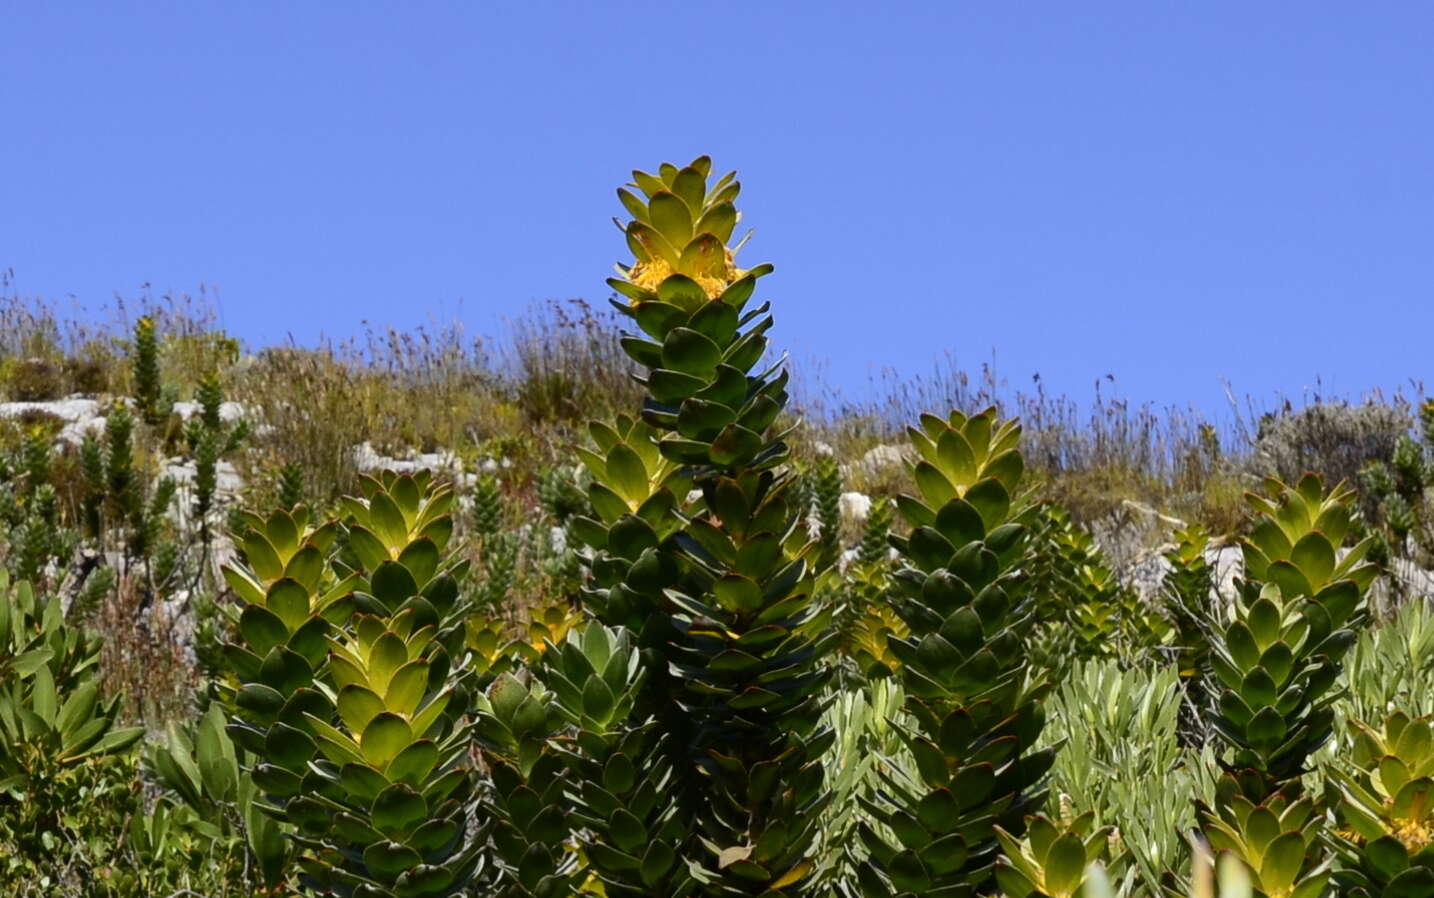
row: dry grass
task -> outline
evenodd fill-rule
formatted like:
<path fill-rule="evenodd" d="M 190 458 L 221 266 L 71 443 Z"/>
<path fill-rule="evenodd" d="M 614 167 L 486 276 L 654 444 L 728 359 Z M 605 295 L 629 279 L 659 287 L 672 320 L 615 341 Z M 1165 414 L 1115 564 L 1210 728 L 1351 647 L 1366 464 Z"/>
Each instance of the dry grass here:
<path fill-rule="evenodd" d="M 351 447 L 367 441 L 380 453 L 397 456 L 445 448 L 471 461 L 483 456 L 506 458 L 515 488 L 522 492 L 538 469 L 561 461 L 586 420 L 636 408 L 641 394 L 615 338 L 615 317 L 578 301 L 542 304 L 510 323 L 507 335 L 493 340 L 468 336 L 459 325 L 406 332 L 364 323 L 359 338 L 267 347 L 246 355 L 237 341 L 218 329 L 208 296 L 166 295 L 121 301 L 88 316 L 16 295 L 6 279 L 0 292 L 0 387 L 18 359 L 39 358 L 58 368 L 64 392 L 99 386 L 123 394 L 131 381 L 125 353 L 133 320 L 140 314 L 154 315 L 164 336 L 164 379 L 173 396 L 187 399 L 203 373 L 220 370 L 230 397 L 250 408 L 258 431 L 239 467 L 259 498 L 267 495 L 273 470 L 290 461 L 303 465 L 311 496 L 324 500 L 353 489 L 356 472 Z M 869 399 L 853 400 L 809 373 L 796 379 L 796 452 L 809 456 L 817 443 L 827 443 L 842 459 L 857 459 L 876 445 L 904 442 L 903 428 L 926 410 L 999 408 L 1024 420 L 1027 459 L 1049 496 L 1068 505 L 1078 520 L 1098 520 L 1131 499 L 1227 533 L 1243 519 L 1242 492 L 1285 463 L 1256 449 L 1264 434 L 1278 430 L 1303 407 L 1327 402 L 1317 389 L 1297 403 L 1232 399 L 1221 421 L 1193 407 L 1135 405 L 1119 397 L 1114 382 L 1098 382 L 1089 399 L 1050 395 L 1038 376 L 1029 390 L 1012 389 L 989 364 L 971 374 L 947 358 L 923 376 L 882 375 L 868 389 Z M 1359 459 L 1340 461 L 1341 434 L 1332 430 L 1326 447 L 1312 431 L 1295 465 L 1333 464 L 1342 471 Z M 907 487 L 900 468 L 877 473 L 855 472 L 847 487 L 882 494 Z M 1399 396 L 1371 398 L 1394 418 L 1408 417 L 1409 403 Z"/>
<path fill-rule="evenodd" d="M 539 538 L 547 523 L 536 490 L 543 473 L 571 461 L 570 444 L 583 440 L 586 420 L 636 411 L 642 398 L 630 363 L 617 344 L 615 318 L 576 301 L 539 306 L 509 324 L 508 334 L 494 340 L 471 337 L 459 325 L 406 332 L 364 323 L 358 338 L 247 349 L 218 327 L 205 297 L 143 297 L 88 318 L 0 290 L 0 397 L 12 388 L 18 363 L 35 358 L 53 376 L 57 393 L 127 394 L 132 378 L 128 356 L 132 324 L 141 313 L 155 316 L 160 328 L 164 389 L 171 399 L 190 399 L 201 377 L 218 371 L 228 399 L 242 403 L 254 428 L 246 449 L 232 458 L 247 485 L 241 502 L 259 507 L 273 499 L 279 466 L 299 463 L 309 499 L 323 503 L 358 489 L 354 447 L 364 443 L 391 457 L 447 449 L 472 470 L 483 458 L 498 461 L 510 534 L 530 523 Z M 972 375 L 946 360 L 925 377 L 884 376 L 871 386 L 869 399 L 853 400 L 809 373 L 795 379 L 792 442 L 798 460 L 809 461 L 824 443 L 849 465 L 846 486 L 878 497 L 912 489 L 904 465 L 868 468 L 855 463 L 876 446 L 905 445 L 904 428 L 926 411 L 977 411 L 993 404 L 1024 421 L 1026 457 L 1042 496 L 1068 506 L 1077 522 L 1131 532 L 1128 503 L 1138 503 L 1228 536 L 1246 521 L 1243 493 L 1279 465 L 1353 464 L 1408 417 L 1410 402 L 1375 398 L 1382 429 L 1351 455 L 1344 412 L 1305 414 L 1293 403 L 1232 402 L 1223 423 L 1192 407 L 1135 405 L 1119 397 L 1112 382 L 1098 383 L 1090 399 L 1049 395 L 1039 377 L 1028 390 L 1012 390 L 989 366 Z M 106 638 L 103 662 L 107 687 L 127 694 L 126 716 L 155 725 L 187 714 L 199 678 L 186 643 L 167 616 L 166 595 L 147 605 L 140 580 L 121 575 L 91 617 Z M 574 576 L 531 538 L 522 542 L 504 615 L 521 629 L 530 609 L 554 608 L 575 588 Z M 164 457 L 185 451 L 173 421 L 137 432 L 136 463 L 151 475 Z M 51 469 L 72 520 L 77 512 L 75 453 L 58 454 Z M 31 427 L 57 427 L 55 421 L 0 422 L 0 449 L 19 444 Z M 1142 544 L 1163 539 L 1168 526 L 1140 529 Z M 461 537 L 481 570 L 481 548 L 459 528 Z"/>
<path fill-rule="evenodd" d="M 136 578 L 121 577 L 102 603 L 91 623 L 105 637 L 100 660 L 107 691 L 125 695 L 124 717 L 127 721 L 156 723 L 190 717 L 200 677 L 165 606 L 143 603 L 144 590 Z"/>

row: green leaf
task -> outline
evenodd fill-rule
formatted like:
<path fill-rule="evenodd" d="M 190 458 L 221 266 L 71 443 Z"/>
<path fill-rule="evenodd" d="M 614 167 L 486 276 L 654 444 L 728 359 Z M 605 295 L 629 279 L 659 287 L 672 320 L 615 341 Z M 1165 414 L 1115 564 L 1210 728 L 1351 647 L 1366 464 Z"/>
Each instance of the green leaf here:
<path fill-rule="evenodd" d="M 58 710 L 56 689 L 53 677 L 47 666 L 42 666 L 35 671 L 32 680 L 31 706 L 34 713 L 50 728 L 54 728 Z"/>
<path fill-rule="evenodd" d="M 1406 870 L 1394 877 L 1384 891 L 1382 898 L 1434 898 L 1434 870 L 1427 866 L 1421 866 Z"/>
<path fill-rule="evenodd" d="M 412 573 L 402 563 L 395 561 L 383 561 L 373 572 L 371 579 L 371 587 L 374 597 L 390 610 L 395 610 L 409 598 L 419 593 L 419 587 Z"/>
<path fill-rule="evenodd" d="M 401 751 L 389 763 L 385 772 L 390 780 L 404 782 L 417 787 L 427 778 L 434 768 L 439 758 L 438 747 L 430 740 L 424 739 L 412 743 Z"/>
<path fill-rule="evenodd" d="M 421 863 L 422 859 L 416 851 L 401 843 L 393 841 L 381 841 L 369 845 L 363 852 L 364 866 L 370 875 L 376 876 L 381 881 L 392 881 Z"/>
<path fill-rule="evenodd" d="M 235 702 L 238 707 L 264 717 L 273 716 L 281 710 L 285 701 L 284 696 L 274 688 L 260 683 L 245 683 L 236 694 Z"/>
<path fill-rule="evenodd" d="M 711 440 L 725 427 L 736 420 L 736 416 L 732 409 L 721 404 L 694 398 L 689 398 L 682 401 L 677 420 L 678 431 L 684 436 L 695 440 Z"/>
<path fill-rule="evenodd" d="M 288 648 L 300 655 L 313 670 L 321 667 L 328 653 L 329 647 L 328 637 L 331 630 L 329 622 L 319 615 L 309 618 L 289 639 L 287 643 Z"/>
<path fill-rule="evenodd" d="M 302 731 L 279 721 L 269 728 L 265 742 L 265 754 L 268 761 L 292 771 L 302 771 L 306 763 L 315 755 L 317 748 L 313 739 Z"/>
<path fill-rule="evenodd" d="M 582 692 L 583 706 L 582 710 L 586 715 L 603 724 L 607 723 L 614 708 L 616 699 L 612 691 L 600 677 L 593 676 L 588 678 Z"/>
<path fill-rule="evenodd" d="M 429 663 L 421 659 L 416 659 L 400 667 L 391 679 L 384 696 L 384 703 L 388 710 L 409 717 L 415 712 L 426 691 L 430 673 Z"/>
<path fill-rule="evenodd" d="M 375 798 L 370 811 L 375 828 L 392 838 L 402 838 L 415 829 L 426 820 L 428 813 L 427 805 L 420 794 L 407 784 L 396 783 L 383 791 Z"/>
<path fill-rule="evenodd" d="M 694 228 L 695 233 L 706 233 L 710 234 L 723 244 L 729 242 L 736 225 L 738 216 L 733 204 L 729 202 L 725 202 L 712 205 L 700 218 Z"/>
<path fill-rule="evenodd" d="M 269 588 L 265 603 L 266 608 L 278 616 L 289 632 L 298 629 L 310 615 L 310 597 L 308 591 L 295 580 L 284 578 L 278 580 Z"/>
<path fill-rule="evenodd" d="M 607 532 L 607 545 L 610 551 L 619 558 L 635 560 L 647 549 L 656 547 L 659 541 L 656 533 L 648 522 L 636 516 L 628 514 L 618 519 Z"/>
<path fill-rule="evenodd" d="M 916 853 L 908 849 L 894 855 L 888 865 L 887 873 L 898 889 L 920 895 L 926 893 L 931 885 L 930 875 Z"/>
<path fill-rule="evenodd" d="M 926 505 L 932 508 L 938 509 L 947 502 L 957 497 L 956 489 L 943 473 L 933 465 L 923 460 L 917 463 L 913 470 L 913 474 Z"/>
<path fill-rule="evenodd" d="M 200 721 L 195 733 L 195 754 L 199 771 L 209 795 L 217 801 L 232 801 L 237 793 L 240 775 L 233 745 L 224 731 L 224 715 L 218 703 L 214 703 Z"/>
<path fill-rule="evenodd" d="M 376 534 L 361 525 L 356 524 L 349 529 L 349 545 L 354 551 L 363 567 L 369 571 L 373 571 L 381 564 L 391 560 L 389 550 Z"/>
<path fill-rule="evenodd" d="M 459 824 L 451 819 L 432 819 L 418 827 L 408 839 L 408 844 L 426 855 L 441 851 L 447 846 L 451 846 L 461 832 Z"/>
<path fill-rule="evenodd" d="M 684 167 L 671 180 L 672 190 L 695 215 L 701 210 L 706 193 L 706 171 L 710 170 L 710 159 L 701 156 L 694 164 Z"/>
<path fill-rule="evenodd" d="M 1280 638 L 1282 621 L 1279 607 L 1267 597 L 1261 597 L 1251 604 L 1245 623 L 1261 652 L 1270 646 Z"/>
<path fill-rule="evenodd" d="M 488 697 L 497 718 L 506 724 L 510 723 L 516 714 L 519 706 L 528 696 L 528 690 L 514 677 L 507 672 L 498 676 L 489 688 Z"/>
<path fill-rule="evenodd" d="M 441 560 L 440 552 L 434 541 L 427 537 L 421 537 L 408 545 L 400 554 L 397 561 L 409 571 L 419 590 L 430 581 L 437 571 Z"/>
<path fill-rule="evenodd" d="M 986 534 L 986 526 L 981 515 L 973 505 L 963 499 L 952 499 L 941 506 L 936 515 L 935 527 L 954 546 L 959 546 L 982 539 Z"/>
<path fill-rule="evenodd" d="M 588 497 L 594 509 L 605 522 L 614 522 L 631 511 L 628 502 L 606 485 L 595 482 L 589 486 Z"/>
<path fill-rule="evenodd" d="M 664 339 L 671 328 L 687 317 L 687 313 L 678 305 L 653 299 L 637 302 L 631 310 L 640 328 L 651 337 L 660 341 Z M 693 282 L 689 281 L 694 289 L 700 292 L 701 288 Z"/>
<path fill-rule="evenodd" d="M 748 301 L 755 291 L 757 277 L 750 273 L 734 281 L 722 294 L 719 300 L 735 308 L 740 308 Z"/>
<path fill-rule="evenodd" d="M 657 292 L 661 302 L 681 310 L 684 318 L 690 313 L 699 308 L 708 301 L 706 292 L 701 285 L 687 275 L 679 273 L 668 276 L 658 285 Z M 663 331 L 658 337 L 665 339 L 667 332 Z"/>
<path fill-rule="evenodd" d="M 375 716 L 362 733 L 360 744 L 367 760 L 376 767 L 383 768 L 402 750 L 409 745 L 414 737 L 407 721 L 395 714 L 384 712 Z"/>
<path fill-rule="evenodd" d="M 625 443 L 619 443 L 610 449 L 606 459 L 607 473 L 611 487 L 621 496 L 629 502 L 640 501 L 646 497 L 649 491 L 649 482 L 646 468 L 641 458 L 635 450 Z"/>
<path fill-rule="evenodd" d="M 727 251 L 722 241 L 710 234 L 702 234 L 693 238 L 682 250 L 679 261 L 678 270 L 690 276 L 723 279 L 727 271 Z"/>
<path fill-rule="evenodd" d="M 632 173 L 634 183 L 649 197 L 660 191 L 665 190 L 666 186 L 662 180 L 646 172 L 635 170 Z"/>
<path fill-rule="evenodd" d="M 1407 869 L 1410 863 L 1407 849 L 1395 837 L 1386 835 L 1370 841 L 1365 847 L 1364 854 L 1370 865 L 1384 877 L 1391 879 Z"/>
<path fill-rule="evenodd" d="M 621 203 L 632 217 L 641 221 L 649 221 L 647 204 L 642 200 L 625 188 L 618 187 L 617 193 Z"/>
<path fill-rule="evenodd" d="M 385 632 L 375 642 L 368 658 L 368 685 L 376 692 L 385 693 L 393 674 L 409 660 L 407 646 L 397 634 L 392 632 Z"/>
<path fill-rule="evenodd" d="M 518 707 L 513 716 L 511 726 L 513 733 L 521 739 L 528 736 L 542 736 L 547 727 L 548 721 L 548 711 L 544 703 L 535 696 L 530 694 Z"/>
<path fill-rule="evenodd" d="M 377 491 L 369 500 L 370 517 L 376 534 L 388 549 L 392 550 L 405 545 L 408 541 L 408 525 L 401 511 L 387 493 Z"/>
<path fill-rule="evenodd" d="M 1261 667 L 1257 666 L 1248 673 L 1241 685 L 1240 693 L 1243 700 L 1252 708 L 1275 704 L 1277 696 L 1277 687 L 1267 671 Z"/>
<path fill-rule="evenodd" d="M 728 345 L 736 335 L 739 324 L 738 312 L 729 305 L 718 300 L 710 300 L 701 306 L 688 322 L 686 326 L 707 336 L 720 346 Z"/>
<path fill-rule="evenodd" d="M 1306 850 L 1303 836 L 1297 832 L 1287 832 L 1274 840 L 1266 850 L 1260 869 L 1260 884 L 1263 890 L 1271 894 L 1288 894 L 1297 877 L 1304 862 Z"/>
<path fill-rule="evenodd" d="M 1254 638 L 1249 628 L 1244 622 L 1236 621 L 1230 625 L 1226 633 L 1226 644 L 1232 658 L 1243 672 L 1248 670 L 1258 664 L 1261 656 L 1261 651 Z"/>
<path fill-rule="evenodd" d="M 1391 811 L 1396 817 L 1415 820 L 1426 820 L 1434 810 L 1434 781 L 1426 777 L 1405 783 L 1395 796 L 1391 805 Z"/>
<path fill-rule="evenodd" d="M 661 345 L 635 336 L 622 336 L 619 341 L 625 352 L 634 360 L 644 367 L 649 368 L 654 368 L 662 366 L 661 351 Z"/>
<path fill-rule="evenodd" d="M 1000 453 L 992 459 L 988 460 L 983 470 L 984 475 L 998 479 L 1009 493 L 1014 493 L 1018 487 L 1024 472 L 1024 461 L 1019 451 L 1015 449 L 1009 449 Z"/>
<path fill-rule="evenodd" d="M 749 463 L 763 447 L 762 439 L 758 434 L 738 424 L 732 424 L 724 428 L 712 442 L 711 457 L 715 464 L 727 466 L 739 466 Z"/>
<path fill-rule="evenodd" d="M 672 848 L 659 838 L 651 843 L 642 858 L 639 874 L 645 886 L 653 888 L 673 869 L 677 862 L 677 857 Z"/>
<path fill-rule="evenodd" d="M 247 603 L 263 604 L 264 599 L 264 587 L 246 572 L 240 569 L 226 564 L 221 570 L 226 583 Z M 0 633 L 4 632 L 6 628 L 0 628 Z"/>
<path fill-rule="evenodd" d="M 648 206 L 649 218 L 654 228 L 661 233 L 670 247 L 677 248 L 683 247 L 692 239 L 693 229 L 693 212 L 679 196 L 667 191 L 660 191 L 650 199 Z"/>
<path fill-rule="evenodd" d="M 1300 596 L 1313 596 L 1313 585 L 1299 568 L 1287 561 L 1273 561 L 1265 571 L 1265 579 L 1279 586 L 1282 595 L 1288 599 Z"/>
<path fill-rule="evenodd" d="M 1073 895 L 1082 881 L 1086 865 L 1085 846 L 1081 839 L 1070 833 L 1064 833 L 1051 846 L 1045 860 L 1045 871 L 1046 891 L 1059 895 Z"/>
<path fill-rule="evenodd" d="M 739 574 L 728 573 L 715 582 L 713 588 L 718 606 L 729 612 L 738 614 L 755 612 L 763 606 L 763 590 L 752 580 Z"/>
<path fill-rule="evenodd" d="M 600 841 L 595 841 L 585 846 L 585 850 L 595 865 L 602 869 L 630 872 L 640 870 L 640 863 L 638 859 Z"/>
<path fill-rule="evenodd" d="M 1274 708 L 1266 706 L 1257 710 L 1246 727 L 1246 736 L 1250 744 L 1257 749 L 1266 750 L 1278 746 L 1288 733 L 1284 719 Z"/>
<path fill-rule="evenodd" d="M 975 456 L 971 445 L 961 433 L 951 428 L 945 428 L 936 440 L 936 449 L 942 471 L 955 485 L 971 485 L 976 478 L 976 465 Z"/>
<path fill-rule="evenodd" d="M 686 327 L 676 327 L 669 332 L 663 344 L 662 357 L 665 367 L 684 373 L 695 375 L 711 375 L 722 360 L 722 350 L 712 339 L 704 334 Z"/>
<path fill-rule="evenodd" d="M 88 749 L 88 754 L 93 755 L 116 754 L 124 752 L 145 736 L 145 727 L 132 727 L 111 730 L 106 733 Z"/>
<path fill-rule="evenodd" d="M 1000 481 L 994 478 L 984 478 L 971 486 L 965 493 L 963 498 L 978 511 L 988 531 L 1005 522 L 1010 510 L 1011 500 L 1010 495 Z"/>
<path fill-rule="evenodd" d="M 646 828 L 629 812 L 620 808 L 608 820 L 608 832 L 617 848 L 631 855 L 638 855 L 647 844 L 650 837 Z"/>
<path fill-rule="evenodd" d="M 242 542 L 245 558 L 262 581 L 273 581 L 283 576 L 284 568 L 279 556 L 267 539 L 257 533 L 251 532 Z"/>
<path fill-rule="evenodd" d="M 603 770 L 602 785 L 607 791 L 616 795 L 622 795 L 632 789 L 637 780 L 637 771 L 631 759 L 626 754 L 616 753 L 609 759 Z"/>
<path fill-rule="evenodd" d="M 369 689 L 359 685 L 349 685 L 343 687 L 339 692 L 337 700 L 337 710 L 345 726 L 353 733 L 361 733 L 376 716 L 386 710 L 384 703 L 380 697 Z"/>
<path fill-rule="evenodd" d="M 1316 587 L 1327 582 L 1336 564 L 1335 549 L 1323 534 L 1316 532 L 1311 532 L 1304 535 L 1294 546 L 1291 553 L 1291 561 L 1301 570 L 1308 582 Z"/>
<path fill-rule="evenodd" d="M 1264 652 L 1260 659 L 1260 665 L 1269 675 L 1274 685 L 1278 688 L 1284 686 L 1293 668 L 1295 658 L 1292 651 L 1283 641 L 1277 641 Z"/>
<path fill-rule="evenodd" d="M 952 560 L 955 550 L 951 543 L 935 529 L 922 526 L 913 530 L 907 542 L 907 554 L 922 570 L 933 571 L 946 565 Z"/>
<path fill-rule="evenodd" d="M 63 734 L 74 733 L 84 723 L 92 719 L 98 700 L 99 685 L 97 680 L 88 679 L 66 699 L 58 714 L 55 727 Z"/>
<path fill-rule="evenodd" d="M 297 550 L 299 546 L 299 531 L 292 516 L 287 512 L 281 509 L 275 509 L 265 521 L 264 534 L 280 556 L 291 557 Z"/>

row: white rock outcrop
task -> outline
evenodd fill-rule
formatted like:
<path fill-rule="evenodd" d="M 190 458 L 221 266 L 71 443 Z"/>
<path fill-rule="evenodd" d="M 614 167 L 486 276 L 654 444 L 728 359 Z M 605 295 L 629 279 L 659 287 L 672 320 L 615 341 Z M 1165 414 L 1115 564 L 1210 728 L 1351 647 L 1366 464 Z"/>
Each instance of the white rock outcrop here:
<path fill-rule="evenodd" d="M 881 444 L 870 449 L 858 460 L 847 467 L 847 472 L 869 478 L 879 477 L 901 467 L 914 456 L 914 449 L 907 445 L 899 444 Z"/>
<path fill-rule="evenodd" d="M 106 418 L 101 414 L 101 402 L 92 398 L 75 396 L 59 400 L 0 403 L 0 417 L 18 418 L 30 414 L 49 415 L 63 422 L 56 439 L 58 443 L 69 445 L 79 445 L 87 434 L 103 432 Z"/>

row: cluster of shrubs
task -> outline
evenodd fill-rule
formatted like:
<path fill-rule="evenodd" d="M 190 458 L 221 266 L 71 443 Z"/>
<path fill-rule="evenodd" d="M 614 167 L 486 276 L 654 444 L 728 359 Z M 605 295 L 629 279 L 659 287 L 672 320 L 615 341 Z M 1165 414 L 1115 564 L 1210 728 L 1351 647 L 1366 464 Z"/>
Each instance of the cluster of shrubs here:
<path fill-rule="evenodd" d="M 1373 601 L 1383 568 L 1422 551 L 1432 445 L 1390 406 L 1317 407 L 1265 420 L 1238 465 L 1207 431 L 1184 467 L 1245 483 L 1256 463 L 1285 476 L 1252 481 L 1231 527 L 1163 532 L 1161 587 L 1140 594 L 1062 501 L 1073 472 L 1027 468 L 1021 424 L 992 407 L 914 414 L 899 452 L 901 474 L 877 489 L 870 471 L 816 448 L 817 437 L 790 409 L 788 373 L 768 362 L 769 307 L 755 298 L 771 266 L 739 267 L 733 175 L 714 178 L 707 158 L 635 177 L 618 193 L 628 214 L 629 263 L 609 283 L 627 333 L 594 350 L 632 385 L 605 393 L 614 407 L 581 424 L 567 395 L 577 389 L 531 356 L 526 392 L 468 377 L 448 345 L 432 370 L 291 366 L 249 371 L 222 337 L 171 342 L 156 318 L 141 318 L 105 379 L 104 421 L 57 448 L 53 433 L 27 424 L 0 455 L 0 879 L 22 895 L 611 896 L 1434 895 L 1434 615 L 1415 589 Z M 360 471 L 348 451 L 378 434 L 385 402 L 420 391 L 490 413 L 510 402 L 543 436 L 464 432 L 465 452 L 444 455 L 445 468 Z M 377 432 L 337 438 L 313 417 L 344 397 L 359 404 Z M 219 489 L 221 465 L 235 465 L 247 476 L 238 495 Z M 287 398 L 255 404 L 238 385 L 262 384 Z M 1239 575 L 1220 571 L 1221 547 L 1240 555 Z M 7 369 L 8 395 L 36 387 Z M 452 448 L 449 442 L 404 439 L 416 451 Z M 224 412 L 237 394 L 254 418 Z M 1314 461 L 1347 484 L 1306 471 Z"/>

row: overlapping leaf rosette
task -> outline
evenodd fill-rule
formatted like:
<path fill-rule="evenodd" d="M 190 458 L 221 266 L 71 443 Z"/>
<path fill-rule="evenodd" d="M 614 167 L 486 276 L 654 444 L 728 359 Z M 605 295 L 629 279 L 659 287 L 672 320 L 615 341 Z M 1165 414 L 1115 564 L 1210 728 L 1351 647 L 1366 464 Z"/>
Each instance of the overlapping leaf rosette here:
<path fill-rule="evenodd" d="M 1239 860 L 1246 868 L 1256 893 L 1267 898 L 1314 898 L 1325 894 L 1329 886 L 1331 862 L 1320 841 L 1321 823 L 1315 801 L 1309 795 L 1293 799 L 1286 793 L 1276 793 L 1258 804 L 1240 793 L 1230 791 L 1228 779 L 1220 784 L 1220 816 L 1208 820 L 1205 833 L 1212 848 L 1217 852 Z"/>
<path fill-rule="evenodd" d="M 1054 820 L 1044 815 L 1034 815 L 1028 819 L 1025 839 L 1018 840 L 998 828 L 998 833 L 1005 855 L 995 873 L 1005 898 L 1072 898 L 1084 894 L 1088 867 L 1106 857 L 1114 827 L 1095 827 L 1095 812 L 1087 812 L 1070 820 Z"/>
<path fill-rule="evenodd" d="M 618 628 L 609 629 L 595 622 L 580 630 L 570 630 L 565 639 L 545 652 L 540 676 L 554 695 L 558 712 L 571 729 L 561 749 L 573 773 L 576 808 L 572 818 L 587 832 L 582 846 L 589 866 L 609 898 L 637 898 L 657 894 L 679 897 L 693 894 L 696 884 L 678 850 L 688 842 L 690 825 L 670 796 L 675 784 L 674 752 L 662 742 L 670 737 L 651 716 L 636 724 L 632 715 L 647 673 L 630 633 Z"/>
<path fill-rule="evenodd" d="M 757 282 L 772 266 L 739 269 L 730 243 L 739 216 L 733 204 L 741 187 L 732 174 L 710 183 L 711 162 L 705 156 L 682 168 L 665 163 L 655 175 L 635 171 L 632 187 L 618 192 L 632 219 L 622 225 L 635 259 L 609 282 L 627 301 L 614 303 L 639 331 L 622 337 L 622 347 L 645 370 L 640 378 L 647 390 L 640 420 L 593 426 L 594 445 L 584 458 L 596 482 L 588 495 L 599 518 L 576 521 L 572 529 L 590 548 L 593 583 L 584 601 L 603 622 L 633 628 L 648 662 L 649 678 L 638 704 L 637 733 L 651 716 L 657 729 L 634 742 L 672 752 L 674 816 L 658 805 L 637 816 L 645 831 L 670 834 L 683 867 L 690 865 L 706 893 L 727 895 L 804 894 L 814 864 L 808 855 L 819 810 L 827 798 L 819 758 L 832 736 L 818 725 L 831 639 L 818 631 L 810 546 L 800 522 L 786 444 L 774 427 L 787 399 L 787 376 L 780 363 L 758 370 L 768 350 L 769 306 L 749 307 Z M 624 889 L 653 888 L 633 874 Z"/>
<path fill-rule="evenodd" d="M 307 850 L 299 861 L 306 883 L 328 895 L 351 896 L 453 895 L 467 886 L 479 861 L 475 840 L 469 837 L 465 803 L 473 788 L 472 772 L 464 762 L 469 739 L 461 723 L 466 694 L 452 658 L 461 650 L 463 631 L 458 582 L 466 566 L 443 555 L 452 532 L 451 491 L 425 476 L 387 474 L 364 480 L 364 497 L 344 499 L 347 521 L 314 522 L 306 508 L 249 517 L 241 546 L 245 560 L 225 568 L 226 579 L 245 604 L 237 622 L 239 640 L 223 650 L 240 683 L 231 698 L 237 715 L 228 730 L 238 743 L 262 759 L 251 772 L 272 814 L 296 826 L 295 839 Z"/>
<path fill-rule="evenodd" d="M 1434 717 L 1413 717 L 1396 710 L 1377 727 L 1354 721 L 1355 737 L 1346 763 L 1336 761 L 1329 772 L 1331 790 L 1341 827 L 1332 834 L 1337 853 L 1345 863 L 1334 879 L 1353 898 L 1377 898 L 1381 896 L 1434 897 Z"/>
<path fill-rule="evenodd" d="M 692 473 L 660 452 L 653 427 L 624 416 L 609 424 L 595 421 L 589 425 L 592 446 L 576 448 L 592 478 L 587 495 L 597 517 L 579 516 L 572 521 L 572 531 L 590 550 L 591 581 L 584 590 L 583 605 L 597 618 L 610 626 L 624 626 L 636 633 L 649 632 L 643 644 L 659 644 L 671 637 L 665 620 L 655 613 L 662 601 L 663 590 L 675 584 L 680 572 L 669 541 L 684 523 L 678 511 L 685 502 L 692 484 Z"/>
<path fill-rule="evenodd" d="M 451 895 L 463 888 L 478 863 L 480 845 L 467 839 L 467 804 L 474 784 L 466 760 L 470 742 L 466 726 L 455 724 L 463 708 L 447 678 L 447 659 L 434 641 L 438 630 L 413 606 L 388 619 L 360 612 L 352 628 L 331 641 L 327 682 L 337 688 L 337 723 L 308 713 L 311 741 L 291 735 L 292 756 L 270 756 L 282 763 L 298 760 L 316 746 L 319 756 L 305 759 L 310 771 L 304 785 L 316 793 L 288 803 L 285 815 L 300 827 L 300 840 L 313 854 L 300 862 L 314 884 L 338 895 Z"/>
<path fill-rule="evenodd" d="M 976 415 L 925 416 L 909 433 L 918 455 L 912 471 L 921 497 L 901 496 L 897 504 L 912 528 L 909 537 L 893 539 L 907 564 L 895 577 L 899 596 L 895 605 L 911 635 L 889 641 L 898 659 L 915 728 L 902 732 L 919 768 L 917 778 L 908 778 L 888 764 L 881 791 L 864 801 L 879 827 L 864 824 L 858 829 L 869 858 L 859 869 L 863 896 L 965 896 L 989 889 L 1000 849 L 997 826 L 1018 837 L 1045 797 L 1041 784 L 1052 762 L 1054 750 L 1032 751 L 1045 720 L 1040 702 L 1046 687 L 1030 677 L 1024 643 L 1035 613 L 1021 580 L 1027 557 L 1019 425 L 988 410 Z"/>
<path fill-rule="evenodd" d="M 1333 704 L 1341 660 L 1356 638 L 1355 630 L 1367 616 L 1365 594 L 1377 571 L 1363 560 L 1371 541 L 1367 540 L 1339 554 L 1350 525 L 1352 491 L 1338 487 L 1327 493 L 1319 477 L 1308 474 L 1293 487 L 1271 480 L 1266 495 L 1248 496 L 1258 518 L 1244 546 L 1245 578 L 1227 621 L 1217 629 L 1209 655 L 1218 712 L 1213 725 L 1229 750 L 1225 774 L 1217 785 L 1216 808 L 1205 808 L 1206 835 L 1215 849 L 1230 852 L 1244 860 L 1261 895 L 1318 895 L 1328 884 L 1330 860 L 1318 837 L 1323 820 L 1310 797 L 1301 795 L 1300 782 L 1309 756 L 1333 735 Z"/>

